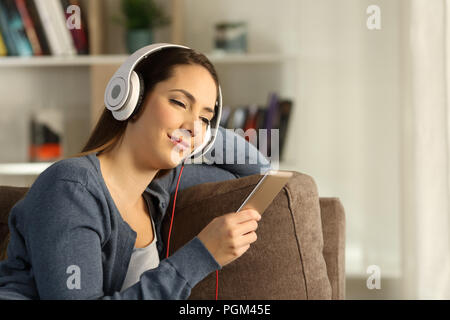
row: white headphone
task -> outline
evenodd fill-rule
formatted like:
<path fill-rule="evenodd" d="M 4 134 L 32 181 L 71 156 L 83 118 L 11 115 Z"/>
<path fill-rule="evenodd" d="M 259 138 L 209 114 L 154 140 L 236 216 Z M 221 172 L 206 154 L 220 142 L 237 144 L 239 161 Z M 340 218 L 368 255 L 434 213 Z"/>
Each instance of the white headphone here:
<path fill-rule="evenodd" d="M 140 61 L 146 59 L 153 53 L 162 49 L 175 47 L 189 49 L 189 47 L 174 44 L 164 43 L 157 43 L 141 48 L 128 57 L 126 61 L 122 64 L 110 80 L 105 90 L 104 101 L 106 108 L 111 111 L 115 119 L 120 121 L 124 121 L 128 119 L 142 102 L 145 93 L 142 76 L 134 71 L 135 68 Z M 191 153 L 187 158 L 193 157 L 194 159 L 203 156 L 212 146 L 216 138 L 218 129 L 220 122 L 222 110 L 222 95 L 220 85 L 218 87 L 219 94 L 215 105 L 216 109 L 215 115 L 208 126 L 206 132 L 204 142 Z M 211 131 L 211 126 L 215 130 Z M 200 150 L 201 153 L 197 154 Z"/>

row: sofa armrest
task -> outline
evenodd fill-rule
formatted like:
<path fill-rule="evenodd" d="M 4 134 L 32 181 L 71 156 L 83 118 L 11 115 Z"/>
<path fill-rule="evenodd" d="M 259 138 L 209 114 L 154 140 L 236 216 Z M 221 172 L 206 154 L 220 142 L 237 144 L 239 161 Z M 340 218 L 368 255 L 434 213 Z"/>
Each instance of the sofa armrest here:
<path fill-rule="evenodd" d="M 321 197 L 320 202 L 322 225 L 324 243 L 323 254 L 326 262 L 328 275 L 332 288 L 332 299 L 341 300 L 345 299 L 345 212 L 343 206 L 338 198 L 332 197 Z"/>

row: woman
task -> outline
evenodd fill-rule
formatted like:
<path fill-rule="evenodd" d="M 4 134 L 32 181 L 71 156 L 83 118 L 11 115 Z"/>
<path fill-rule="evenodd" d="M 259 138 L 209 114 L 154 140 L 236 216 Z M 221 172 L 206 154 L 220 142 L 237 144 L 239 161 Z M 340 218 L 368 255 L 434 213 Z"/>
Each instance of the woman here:
<path fill-rule="evenodd" d="M 141 105 L 128 121 L 116 121 L 105 108 L 82 154 L 55 163 L 42 173 L 33 184 L 25 197 L 14 206 L 9 217 L 10 239 L 6 260 L 0 263 L 0 299 L 186 299 L 195 285 L 209 274 L 240 257 L 256 239 L 257 222 L 261 217 L 253 210 L 225 214 L 211 221 L 195 238 L 166 258 L 160 235 L 161 222 L 165 212 L 165 205 L 174 189 L 175 177 L 180 161 L 194 149 L 194 141 L 203 141 L 207 125 L 214 115 L 203 107 L 216 105 L 219 82 L 214 68 L 205 56 L 191 49 L 167 48 L 151 55 L 136 67 L 135 71 L 142 76 L 145 92 Z M 230 178 L 223 173 L 229 171 L 232 178 L 257 173 L 254 166 L 221 166 L 188 165 L 182 180 L 191 180 L 186 186 L 206 182 L 201 170 L 211 173 L 213 166 L 221 173 L 224 180 Z M 185 149 L 172 140 L 190 142 Z"/>

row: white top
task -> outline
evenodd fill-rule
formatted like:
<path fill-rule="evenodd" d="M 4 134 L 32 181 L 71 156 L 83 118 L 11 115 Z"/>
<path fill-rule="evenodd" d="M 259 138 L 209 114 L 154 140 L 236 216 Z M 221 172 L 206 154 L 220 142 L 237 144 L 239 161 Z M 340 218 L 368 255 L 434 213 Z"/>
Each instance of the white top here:
<path fill-rule="evenodd" d="M 133 285 L 139 282 L 141 274 L 146 271 L 158 267 L 160 261 L 158 251 L 156 245 L 157 236 L 154 222 L 151 213 L 150 215 L 153 229 L 154 239 L 150 244 L 145 247 L 141 248 L 134 248 L 132 254 L 125 279 L 122 287 L 121 292 Z M 150 206 L 148 202 L 149 200 L 144 196 L 150 213 Z"/>

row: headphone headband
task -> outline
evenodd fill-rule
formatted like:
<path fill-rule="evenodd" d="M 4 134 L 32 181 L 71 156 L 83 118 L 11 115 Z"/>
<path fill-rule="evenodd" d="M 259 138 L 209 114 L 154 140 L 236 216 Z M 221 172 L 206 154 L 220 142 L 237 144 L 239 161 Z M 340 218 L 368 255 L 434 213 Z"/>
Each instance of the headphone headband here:
<path fill-rule="evenodd" d="M 169 47 L 177 47 L 189 49 L 188 47 L 173 44 L 163 43 L 158 43 L 141 48 L 128 57 L 112 77 L 107 86 L 104 99 L 105 104 L 109 110 L 114 111 L 121 109 L 126 102 L 130 91 L 130 83 L 132 72 L 138 63 L 142 60 L 146 58 L 151 54 L 162 49 Z"/>

